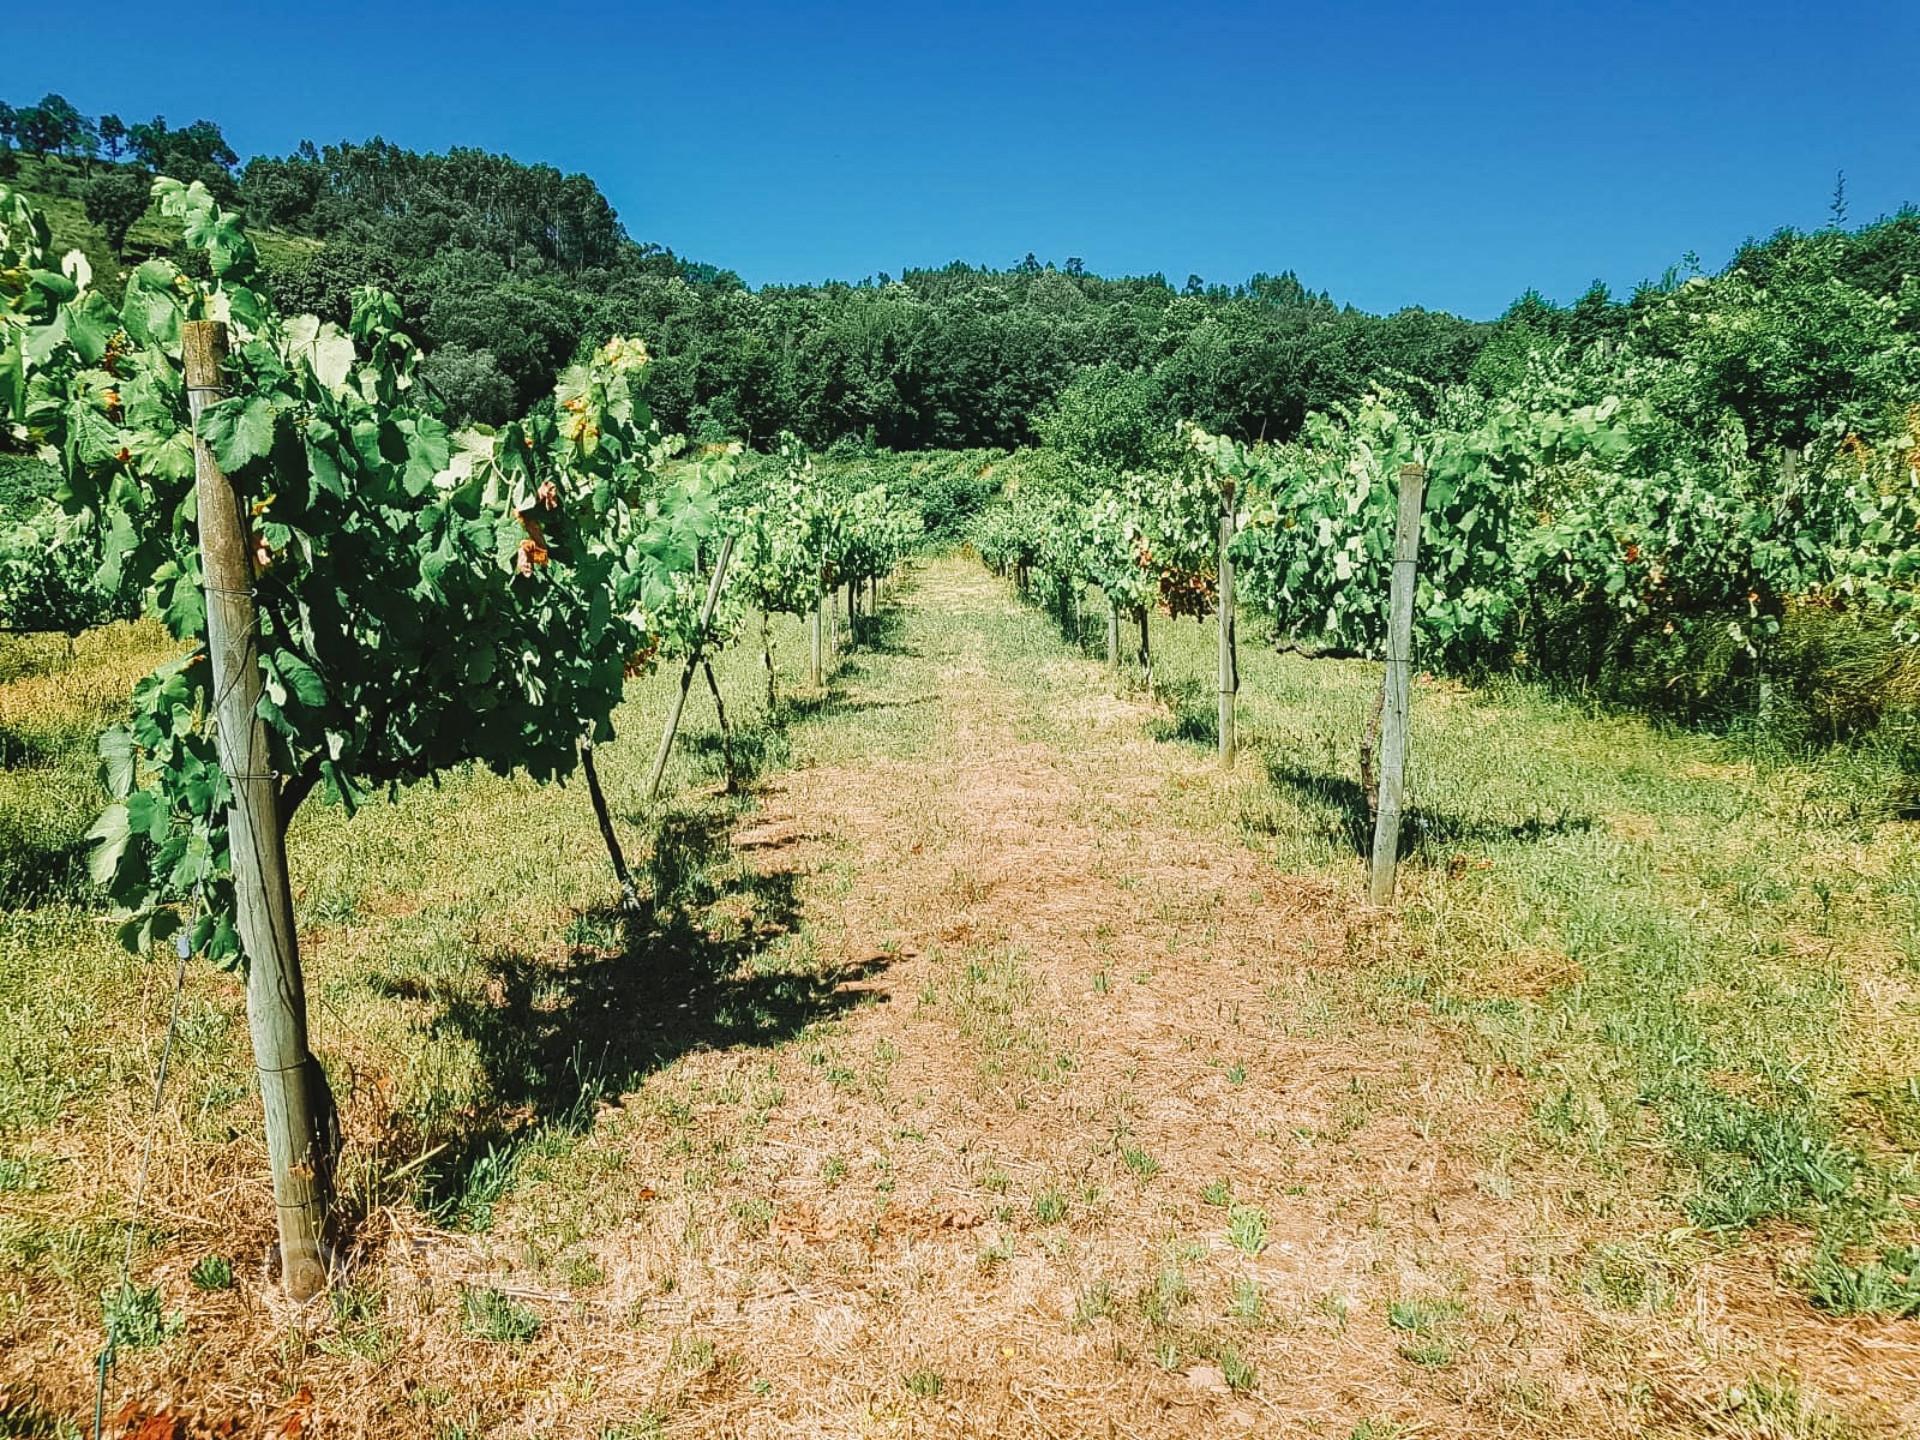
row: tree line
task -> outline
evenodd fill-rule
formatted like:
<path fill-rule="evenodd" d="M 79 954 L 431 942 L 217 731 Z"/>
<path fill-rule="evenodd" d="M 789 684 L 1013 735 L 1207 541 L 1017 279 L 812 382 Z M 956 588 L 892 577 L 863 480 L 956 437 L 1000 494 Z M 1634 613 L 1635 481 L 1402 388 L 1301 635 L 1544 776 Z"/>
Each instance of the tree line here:
<path fill-rule="evenodd" d="M 634 239 L 592 178 L 467 147 L 426 155 L 383 140 L 314 145 L 241 163 L 217 124 L 90 118 L 56 94 L 31 105 L 0 105 L 0 168 L 23 150 L 64 168 L 117 253 L 130 262 L 127 236 L 144 212 L 152 174 L 195 180 L 260 224 L 322 242 L 268 253 L 265 279 L 282 308 L 347 323 L 354 289 L 373 283 L 399 295 L 408 331 L 427 356 L 422 375 L 453 421 L 499 422 L 540 402 L 567 363 L 613 334 L 645 334 L 655 354 L 653 408 L 665 426 L 698 438 L 738 437 L 763 450 L 789 432 L 815 447 L 910 449 L 1023 446 L 1038 439 L 1045 414 L 1076 381 L 1126 386 L 1127 402 L 1170 426 L 1181 419 L 1245 441 L 1293 439 L 1310 413 L 1328 410 L 1384 383 L 1417 408 L 1462 382 L 1503 390 L 1543 348 L 1578 358 L 1611 354 L 1693 274 L 1679 269 L 1618 300 L 1599 285 L 1570 307 L 1526 293 L 1495 323 L 1415 307 L 1379 316 L 1344 305 L 1285 271 L 1230 285 L 1162 276 L 1100 277 L 1074 257 L 1054 264 L 1029 256 L 1005 268 L 960 263 L 822 284 L 749 287 L 734 272 Z M 1853 232 L 1837 224 L 1811 238 L 1787 232 L 1745 246 L 1722 271 L 1758 285 L 1831 286 L 1838 327 L 1849 295 L 1889 301 L 1920 264 L 1920 219 L 1905 213 Z M 1774 375 L 1739 373 L 1778 362 L 1729 344 L 1713 388 L 1747 402 L 1758 440 L 1787 442 L 1860 376 L 1844 362 L 1818 364 L 1823 330 L 1779 337 L 1809 366 L 1798 408 L 1780 405 Z"/>

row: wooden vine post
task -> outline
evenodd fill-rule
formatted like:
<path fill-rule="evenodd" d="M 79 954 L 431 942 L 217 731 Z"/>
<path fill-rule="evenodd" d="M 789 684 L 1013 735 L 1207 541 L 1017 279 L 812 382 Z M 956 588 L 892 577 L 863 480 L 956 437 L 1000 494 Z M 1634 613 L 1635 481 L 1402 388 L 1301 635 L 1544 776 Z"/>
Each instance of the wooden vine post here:
<path fill-rule="evenodd" d="M 1237 751 L 1236 704 L 1238 686 L 1235 611 L 1236 607 L 1230 553 L 1235 524 L 1234 485 L 1230 477 L 1223 480 L 1221 491 L 1221 510 L 1218 527 L 1218 739 L 1221 764 L 1229 769 L 1234 765 Z"/>
<path fill-rule="evenodd" d="M 723 538 L 698 620 L 696 638 L 684 666 L 670 709 L 649 782 L 647 800 L 650 805 L 657 797 L 696 668 L 704 665 L 718 707 L 721 695 L 705 654 L 707 637 L 723 586 L 735 539 L 731 533 Z M 721 705 L 719 712 L 730 789 L 733 783 L 730 741 L 724 709 Z"/>
<path fill-rule="evenodd" d="M 309 1050 L 305 996 L 288 875 L 278 782 L 271 769 L 266 729 L 258 710 L 263 688 L 248 528 L 238 495 L 198 432 L 202 412 L 219 400 L 228 341 L 224 323 L 197 320 L 183 325 L 182 351 L 195 439 L 197 527 L 205 591 L 208 655 L 219 761 L 231 788 L 228 831 L 239 935 L 245 952 L 248 1021 L 263 1107 L 284 1285 L 295 1300 L 306 1300 L 326 1287 L 329 1266 L 327 1227 L 333 1154 L 322 1125 L 332 1113 L 319 1066 Z"/>
<path fill-rule="evenodd" d="M 1117 673 L 1121 664 L 1120 647 L 1120 608 L 1117 602 L 1109 598 L 1107 608 L 1106 649 L 1108 666 Z"/>
<path fill-rule="evenodd" d="M 822 592 L 809 617 L 809 687 L 817 691 L 823 686 L 824 676 L 825 565 L 821 569 L 821 586 Z"/>
<path fill-rule="evenodd" d="M 1395 889 L 1409 728 L 1413 615 L 1425 480 L 1424 467 L 1410 463 L 1399 470 L 1398 509 L 1391 580 L 1381 737 L 1381 769 L 1371 864 L 1371 900 L 1377 907 L 1391 904 Z"/>

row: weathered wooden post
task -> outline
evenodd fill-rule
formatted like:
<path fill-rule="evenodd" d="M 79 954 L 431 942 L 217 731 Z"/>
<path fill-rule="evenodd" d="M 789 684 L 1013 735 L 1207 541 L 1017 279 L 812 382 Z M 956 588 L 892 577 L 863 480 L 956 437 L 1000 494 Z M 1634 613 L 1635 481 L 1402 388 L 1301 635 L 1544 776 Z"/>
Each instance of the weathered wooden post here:
<path fill-rule="evenodd" d="M 647 800 L 650 805 L 657 797 L 696 667 L 703 663 L 707 636 L 722 591 L 735 537 L 729 533 L 723 538 L 697 624 L 697 637 L 683 667 L 682 674 L 672 702 L 649 782 Z M 728 785 L 732 786 L 730 742 L 723 707 L 720 716 L 729 770 Z M 715 683 L 713 691 L 718 702 L 719 691 Z"/>
<path fill-rule="evenodd" d="M 1141 672 L 1142 683 L 1149 688 L 1153 685 L 1149 621 L 1150 607 L 1143 605 L 1136 610 L 1139 636 L 1138 659 Z"/>
<path fill-rule="evenodd" d="M 821 567 L 821 594 L 809 615 L 809 687 L 817 691 L 823 685 L 824 665 L 825 567 Z"/>
<path fill-rule="evenodd" d="M 1387 906 L 1392 900 L 1395 888 L 1409 728 L 1412 632 L 1425 478 L 1423 466 L 1409 463 L 1399 470 L 1398 510 L 1390 593 L 1381 742 L 1381 776 L 1371 864 L 1371 900 L 1376 906 Z"/>
<path fill-rule="evenodd" d="M 1218 737 L 1220 761 L 1229 770 L 1235 763 L 1237 744 L 1236 726 L 1237 668 L 1235 600 L 1230 551 L 1235 526 L 1234 483 L 1230 477 L 1222 480 L 1218 540 Z"/>
<path fill-rule="evenodd" d="M 325 1288 L 329 1267 L 327 1228 L 333 1155 L 321 1125 L 331 1111 L 321 1070 L 309 1050 L 305 998 L 288 876 L 278 782 L 271 771 L 266 729 L 258 710 L 263 688 L 248 528 L 239 497 L 198 432 L 201 415 L 220 398 L 228 335 L 223 322 L 193 321 L 182 328 L 182 350 L 195 443 L 197 525 L 205 592 L 209 670 L 219 760 L 231 789 L 228 830 L 239 936 L 245 953 L 248 1021 L 262 1101 L 285 1290 L 301 1301 Z"/>
<path fill-rule="evenodd" d="M 1120 652 L 1120 606 L 1109 596 L 1108 605 L 1106 639 L 1107 662 L 1110 668 L 1117 673 L 1121 663 Z"/>
<path fill-rule="evenodd" d="M 841 653 L 839 602 L 839 590 L 837 585 L 829 585 L 825 602 L 827 606 L 827 649 L 826 663 L 830 673 L 838 669 Z"/>

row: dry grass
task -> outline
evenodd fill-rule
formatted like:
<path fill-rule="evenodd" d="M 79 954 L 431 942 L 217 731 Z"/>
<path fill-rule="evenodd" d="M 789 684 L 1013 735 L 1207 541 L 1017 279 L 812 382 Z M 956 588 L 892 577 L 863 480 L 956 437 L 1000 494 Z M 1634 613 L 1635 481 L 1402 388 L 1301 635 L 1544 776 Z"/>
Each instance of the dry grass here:
<path fill-rule="evenodd" d="M 990 579 L 955 561 L 928 568 L 883 651 L 851 664 L 834 699 L 791 725 L 792 765 L 769 774 L 746 815 L 694 804 L 718 844 L 684 875 L 657 843 L 653 874 L 682 876 L 686 895 L 640 951 L 581 932 L 598 879 L 589 817 L 514 782 L 478 780 L 387 813 L 297 847 L 305 907 L 333 914 L 307 937 L 328 1055 L 360 1134 L 444 1110 L 447 1135 L 481 1114 L 472 1046 L 524 1063 L 510 1037 L 451 1018 L 491 1007 L 525 1031 L 579 1019 L 582 995 L 610 1004 L 591 1032 L 619 1082 L 562 1127 L 547 1092 L 493 1075 L 489 1124 L 522 1121 L 513 1178 L 480 1225 L 430 1224 L 404 1186 L 380 1187 L 344 1297 L 300 1313 L 282 1306 L 251 1263 L 230 1292 L 196 1292 L 186 1270 L 202 1254 L 260 1255 L 264 1196 L 245 1103 L 170 1116 L 143 1279 L 186 1313 L 181 1337 L 123 1358 L 114 1398 L 269 1429 L 295 1413 L 312 1434 L 566 1436 L 1895 1436 L 1920 1428 L 1920 1351 L 1910 1323 L 1820 1315 L 1785 1283 L 1770 1256 L 1794 1234 L 1713 1243 L 1686 1223 L 1650 1129 L 1600 1147 L 1542 1137 L 1540 1080 L 1432 1005 L 1382 989 L 1420 937 L 1358 906 L 1336 872 L 1290 877 L 1244 841 L 1247 774 L 1222 778 L 1202 752 L 1148 739 L 1162 707 L 1112 692 L 1098 664 L 1064 657 Z M 80 1264 L 36 1261 L 0 1297 L 0 1389 L 69 1415 L 85 1402 L 95 1327 Z M 58 1122 L 32 1130 L 31 1149 L 68 1178 L 43 1193 L 0 1194 L 3 1223 L 98 1232 L 127 1186 L 140 1054 L 129 1055 L 112 1148 Z M 657 990 L 583 988 L 582 975 L 623 955 L 659 967 L 704 946 L 728 968 L 675 1011 Z M 1479 979 L 1538 999 L 1583 980 L 1559 951 L 1534 945 Z M 471 954 L 498 948 L 521 874 L 543 877 L 536 914 L 520 899 L 513 965 L 473 972 Z M 477 869 L 514 817 L 552 832 L 497 878 Z M 232 1037 L 190 1056 L 183 1096 L 233 1070 Z M 192 994 L 210 1028 L 234 1023 L 231 984 L 202 975 Z M 149 1024 L 165 987 L 130 962 L 116 974 Z"/>

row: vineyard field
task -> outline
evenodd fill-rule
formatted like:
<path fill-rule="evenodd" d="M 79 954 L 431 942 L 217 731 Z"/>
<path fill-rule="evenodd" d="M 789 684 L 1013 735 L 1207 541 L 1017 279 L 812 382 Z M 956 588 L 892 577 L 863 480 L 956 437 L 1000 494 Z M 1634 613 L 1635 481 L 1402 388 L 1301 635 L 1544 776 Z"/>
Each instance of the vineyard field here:
<path fill-rule="evenodd" d="M 258 68 L 187 66 L 237 130 L 0 98 L 0 1440 L 1184 1439 L 1913 1440 L 1920 1435 L 1920 206 L 1856 220 L 1841 170 L 1820 226 L 1786 201 L 1823 143 L 1765 128 L 1912 98 L 1859 67 L 1906 51 L 1887 36 L 1761 116 L 1724 46 L 1625 46 L 1657 84 L 1594 83 L 1607 171 L 1513 143 L 1559 130 L 1590 35 L 1539 47 L 1455 122 L 1493 147 L 1475 176 L 1529 176 L 1484 204 L 1421 152 L 1489 49 L 1448 18 L 1437 65 L 1411 11 L 1355 45 L 1286 38 L 1299 54 L 1418 56 L 1419 77 L 1304 64 L 1246 86 L 1103 13 L 1070 47 L 1136 45 L 1118 117 L 1090 89 L 1045 87 L 1052 116 L 1020 119 L 1034 86 L 918 93 L 938 64 L 888 67 L 911 100 L 820 126 L 926 18 L 892 11 L 833 52 L 849 81 L 801 58 L 835 26 L 800 12 L 727 27 L 721 113 L 702 47 L 654 44 L 686 17 L 608 11 L 577 44 L 466 51 L 487 130 L 602 150 L 615 186 L 487 149 L 281 135 L 325 90 L 261 119 Z M 313 72 L 351 35 L 354 115 L 402 120 L 446 46 L 373 44 L 337 25 L 298 39 Z M 1017 222 L 1069 244 L 1083 226 L 1136 274 L 1047 259 L 923 266 L 943 227 L 969 247 Z M 1281 241 L 1345 277 L 1337 293 L 1266 267 L 1233 281 L 1152 270 L 1176 245 L 1265 267 Z M 1625 289 L 1565 287 L 1584 266 L 1637 264 L 1677 236 L 1718 238 Z M 207 23 L 155 33 L 140 85 L 180 96 L 177 50 L 225 34 Z M 1715 178 L 1676 198 L 1670 133 L 1699 134 Z M 1794 222 L 1739 241 L 1727 198 L 1750 190 Z M 741 250 L 740 271 L 675 251 L 629 223 Z M 1700 33 L 1777 45 L 1789 26 L 1740 15 Z M 33 65 L 93 56 L 82 11 Z M 597 62 L 652 52 L 683 59 L 596 85 Z M 1495 262 L 1537 287 L 1490 309 Z M 1047 61 L 1039 13 L 1021 17 L 1021 63 Z M 1501 116 L 1532 85 L 1554 128 Z M 1649 125 L 1657 94 L 1698 102 L 1682 123 Z M 1179 41 L 1222 52 L 1222 32 L 1182 16 Z M 778 86 L 736 61 L 777 50 Z M 238 38 L 266 54 L 276 16 Z"/>
<path fill-rule="evenodd" d="M 756 769 L 748 799 L 721 794 L 716 731 L 696 700 L 665 813 L 629 827 L 647 900 L 637 918 L 608 911 L 605 863 L 579 790 L 461 772 L 347 821 L 332 806 L 305 815 L 291 836 L 318 1050 L 336 1079 L 366 1256 L 320 1309 L 293 1316 L 245 1265 L 271 1238 L 258 1190 L 237 982 L 193 966 L 140 1249 L 159 1327 L 188 1335 L 120 1355 L 116 1396 L 193 1395 L 193 1414 L 275 1424 L 308 1403 L 349 1433 L 384 1418 L 407 1433 L 704 1434 L 944 1429 L 981 1416 L 1007 1433 L 1259 1434 L 1298 1421 L 1334 1434 L 1515 1429 L 1591 1435 L 1724 1433 L 1895 1434 L 1915 1420 L 1897 1321 L 1810 1304 L 1807 1272 L 1825 1241 L 1885 1223 L 1873 1208 L 1920 1145 L 1920 1103 L 1890 1080 L 1911 1072 L 1918 934 L 1880 923 L 1910 909 L 1919 857 L 1866 759 L 1770 762 L 1732 744 L 1511 690 L 1423 680 L 1400 917 L 1357 912 L 1351 741 L 1377 671 L 1244 647 L 1241 767 L 1224 776 L 1210 762 L 1210 631 L 1191 621 L 1152 621 L 1164 700 L 1128 694 L 968 559 L 916 566 L 823 699 L 805 692 L 800 625 L 775 624 L 788 720 L 765 724 L 751 647 L 722 652 L 722 678 Z M 51 904 L 7 913 L 0 945 L 8 1162 L 1 1206 L 8 1380 L 70 1375 L 42 1404 L 79 1407 L 124 1203 L 114 1163 L 141 1134 L 170 973 L 124 952 L 87 914 Z M 670 676 L 634 689 L 601 770 L 616 797 L 639 787 Z M 114 652 L 82 649 L 66 685 L 15 673 L 0 700 L 62 724 Z M 1775 1131 L 1702 1128 L 1712 1113 L 1776 1116 Z M 237 1265 L 231 1290 L 195 1286 L 210 1255 Z M 1845 1194 L 1813 1193 L 1822 1165 L 1845 1173 Z"/>

